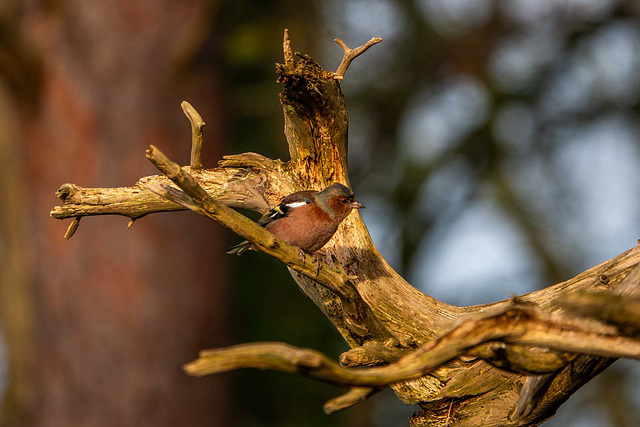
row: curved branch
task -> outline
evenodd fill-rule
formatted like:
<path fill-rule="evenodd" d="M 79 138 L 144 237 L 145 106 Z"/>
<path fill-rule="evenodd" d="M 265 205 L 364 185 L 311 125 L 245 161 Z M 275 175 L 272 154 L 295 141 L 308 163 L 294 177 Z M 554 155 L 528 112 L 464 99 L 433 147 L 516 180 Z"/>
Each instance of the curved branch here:
<path fill-rule="evenodd" d="M 198 360 L 184 366 L 189 375 L 200 376 L 243 368 L 270 369 L 299 374 L 330 384 L 353 387 L 352 391 L 328 403 L 324 409 L 328 412 L 343 409 L 365 399 L 379 389 L 392 384 L 419 378 L 448 362 L 465 354 L 485 358 L 492 363 L 496 361 L 496 354 L 500 353 L 502 359 L 509 359 L 508 349 L 534 345 L 543 351 L 527 353 L 528 358 L 514 358 L 500 363 L 502 367 L 518 372 L 553 373 L 564 367 L 571 358 L 569 354 L 565 360 L 551 359 L 543 346 L 556 351 L 588 354 L 607 357 L 640 358 L 640 340 L 614 336 L 577 329 L 573 325 L 560 323 L 551 320 L 530 305 L 515 304 L 507 308 L 472 316 L 444 336 L 423 346 L 392 364 L 382 367 L 351 369 L 343 368 L 315 350 L 298 348 L 282 343 L 265 343 L 247 344 L 221 349 L 202 351 Z M 542 393 L 536 398 L 541 399 L 554 376 L 543 375 L 543 382 L 535 381 L 524 389 L 517 416 L 524 416 L 531 412 L 530 398 L 537 393 Z M 496 352 L 487 352 L 488 346 L 501 349 Z"/>
<path fill-rule="evenodd" d="M 426 344 L 392 364 L 381 367 L 354 369 L 343 368 L 315 350 L 298 348 L 282 343 L 264 343 L 248 344 L 201 352 L 199 359 L 185 366 L 185 371 L 191 375 L 200 376 L 243 368 L 271 369 L 300 374 L 330 384 L 353 387 L 372 387 L 377 388 L 400 382 L 419 378 L 445 363 L 454 359 L 485 343 L 500 341 L 508 345 L 533 345 L 563 352 L 573 352 L 608 357 L 640 358 L 640 340 L 597 333 L 579 329 L 571 325 L 551 320 L 538 311 L 535 307 L 516 303 L 508 308 L 471 316 L 445 335 Z M 554 372 L 562 367 L 554 363 L 549 366 L 547 357 L 510 360 L 510 364 L 519 372 Z M 486 354 L 483 350 L 470 354 L 479 355 Z"/>
<path fill-rule="evenodd" d="M 192 170 L 197 170 L 202 169 L 202 157 L 203 135 L 203 130 L 205 123 L 200 115 L 191 104 L 184 100 L 181 104 L 183 111 L 191 123 L 192 135 L 192 147 L 190 161 L 190 166 Z"/>

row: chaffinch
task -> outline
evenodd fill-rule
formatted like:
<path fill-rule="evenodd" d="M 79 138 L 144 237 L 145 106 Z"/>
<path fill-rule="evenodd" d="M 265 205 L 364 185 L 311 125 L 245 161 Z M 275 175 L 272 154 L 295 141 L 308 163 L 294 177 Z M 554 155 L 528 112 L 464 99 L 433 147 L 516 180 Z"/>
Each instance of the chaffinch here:
<path fill-rule="evenodd" d="M 281 239 L 294 246 L 298 247 L 300 252 L 313 253 L 325 245 L 336 231 L 339 225 L 353 209 L 360 209 L 365 207 L 357 201 L 352 191 L 342 184 L 336 183 L 319 192 L 309 190 L 292 193 L 281 200 L 280 204 L 262 216 L 258 222 L 262 226 Z M 228 249 L 226 253 L 240 255 L 253 248 L 249 241 L 244 241 Z"/>

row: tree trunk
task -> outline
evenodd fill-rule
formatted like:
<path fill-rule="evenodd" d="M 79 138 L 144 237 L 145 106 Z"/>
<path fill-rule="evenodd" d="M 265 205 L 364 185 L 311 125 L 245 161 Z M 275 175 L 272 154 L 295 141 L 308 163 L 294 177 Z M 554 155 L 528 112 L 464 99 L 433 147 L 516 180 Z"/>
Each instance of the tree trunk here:
<path fill-rule="evenodd" d="M 36 106 L 24 104 L 24 91 L 19 90 L 11 103 L 3 101 L 3 111 L 18 112 L 19 128 L 11 137 L 10 154 L 4 157 L 3 174 L 10 174 L 9 191 L 18 194 L 20 202 L 3 209 L 2 319 L 11 361 L 11 385 L 2 413 L 5 426 L 117 426 L 232 425 L 227 378 L 201 383 L 184 375 L 178 367 L 213 338 L 211 332 L 216 327 L 215 342 L 226 343 L 228 318 L 227 265 L 222 259 L 225 243 L 219 230 L 187 215 L 150 217 L 127 230 L 127 222 L 117 218 L 86 224 L 88 231 L 72 241 L 60 240 L 61 227 L 47 216 L 56 184 L 70 177 L 83 184 L 134 182 L 148 166 L 139 154 L 151 142 L 166 146 L 189 132 L 178 106 L 178 100 L 189 96 L 210 119 L 206 132 L 217 141 L 205 151 L 206 158 L 217 158 L 226 145 L 219 66 L 191 67 L 189 56 L 200 41 L 191 36 L 209 30 L 216 10 L 206 2 L 86 2 L 74 0 L 48 5 L 28 1 L 24 6 L 21 24 L 30 31 L 29 41 L 40 60 L 41 82 L 31 81 L 29 87 L 39 87 Z M 9 152 L 7 138 L 3 136 L 3 154 Z M 5 215 L 12 206 L 14 214 Z"/>

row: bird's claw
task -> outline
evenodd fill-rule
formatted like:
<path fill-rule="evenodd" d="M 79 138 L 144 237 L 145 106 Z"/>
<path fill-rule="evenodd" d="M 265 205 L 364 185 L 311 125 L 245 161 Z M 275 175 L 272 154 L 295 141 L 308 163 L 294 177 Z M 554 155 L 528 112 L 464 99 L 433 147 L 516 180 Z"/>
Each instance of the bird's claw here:
<path fill-rule="evenodd" d="M 321 262 L 319 253 L 315 253 L 314 252 L 313 257 L 316 262 L 316 268 L 315 275 L 318 277 L 321 266 Z"/>
<path fill-rule="evenodd" d="M 321 268 L 321 265 L 320 254 L 316 252 L 312 254 L 313 259 L 314 259 L 316 264 L 315 275 L 318 276 Z M 304 265 L 304 262 L 306 258 L 306 254 L 303 249 L 302 249 L 298 247 L 297 249 L 300 257 Z"/>

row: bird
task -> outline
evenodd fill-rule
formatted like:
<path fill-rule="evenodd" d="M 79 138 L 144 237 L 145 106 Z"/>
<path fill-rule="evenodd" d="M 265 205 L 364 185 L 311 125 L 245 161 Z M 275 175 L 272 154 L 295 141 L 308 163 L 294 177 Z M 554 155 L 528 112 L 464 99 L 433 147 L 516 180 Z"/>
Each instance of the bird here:
<path fill-rule="evenodd" d="M 339 183 L 334 183 L 320 192 L 309 190 L 295 192 L 283 198 L 278 205 L 266 213 L 259 219 L 258 224 L 286 242 L 298 248 L 300 255 L 304 260 L 304 253 L 312 254 L 325 245 L 331 238 L 336 231 L 340 223 L 355 209 L 361 209 L 365 206 L 357 201 L 352 191 L 344 185 Z M 226 250 L 226 253 L 240 255 L 253 248 L 252 242 L 244 241 Z"/>

